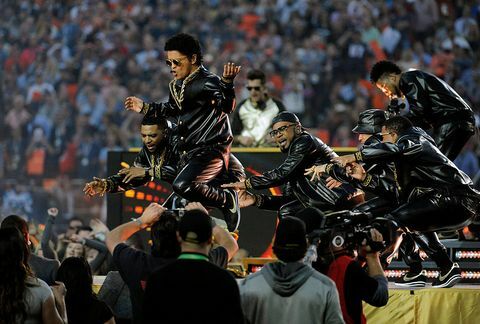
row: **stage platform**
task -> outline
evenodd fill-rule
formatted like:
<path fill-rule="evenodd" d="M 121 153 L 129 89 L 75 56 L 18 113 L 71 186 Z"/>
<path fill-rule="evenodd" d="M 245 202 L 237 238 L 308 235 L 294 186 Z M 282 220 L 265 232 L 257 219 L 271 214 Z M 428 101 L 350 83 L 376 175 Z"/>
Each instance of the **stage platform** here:
<path fill-rule="evenodd" d="M 432 288 L 429 283 L 425 288 L 411 289 L 398 289 L 393 283 L 389 283 L 389 301 L 386 306 L 377 308 L 364 303 L 364 312 L 367 318 L 367 322 L 373 324 L 476 324 L 480 323 L 480 285 L 458 284 L 452 288 Z"/>

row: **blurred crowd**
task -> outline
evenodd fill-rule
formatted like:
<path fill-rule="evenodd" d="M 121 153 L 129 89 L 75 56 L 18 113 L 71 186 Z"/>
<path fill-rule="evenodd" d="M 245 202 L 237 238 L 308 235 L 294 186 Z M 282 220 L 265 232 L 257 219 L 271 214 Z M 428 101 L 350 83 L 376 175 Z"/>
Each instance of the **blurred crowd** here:
<path fill-rule="evenodd" d="M 218 74 L 227 60 L 242 65 L 244 71 L 235 81 L 238 102 L 249 95 L 246 89 L 246 71 L 255 68 L 265 72 L 270 94 L 282 101 L 286 108 L 300 116 L 303 124 L 313 130 L 330 146 L 357 146 L 351 130 L 358 113 L 369 107 L 383 108 L 387 105 L 386 99 L 368 80 L 368 70 L 375 61 L 387 58 L 398 63 L 403 69 L 416 68 L 432 72 L 453 86 L 477 113 L 480 106 L 480 61 L 478 57 L 480 41 L 480 5 L 478 1 L 422 0 L 383 1 L 365 0 L 318 1 L 306 0 L 209 0 L 199 1 L 113 0 L 27 1 L 1 1 L 0 21 L 0 194 L 2 214 L 19 213 L 35 220 L 35 210 L 45 210 L 46 205 L 57 205 L 65 217 L 73 217 L 81 203 L 82 196 L 73 194 L 92 176 L 105 176 L 107 151 L 141 146 L 138 128 L 141 116 L 124 111 L 124 99 L 131 94 L 148 101 L 163 101 L 168 95 L 169 69 L 164 63 L 163 45 L 168 37 L 178 32 L 187 32 L 198 36 L 204 48 L 204 65 Z M 467 146 L 459 161 L 472 178 L 478 173 L 479 140 L 477 136 Z M 101 203 L 97 201 L 79 215 L 100 217 Z"/>

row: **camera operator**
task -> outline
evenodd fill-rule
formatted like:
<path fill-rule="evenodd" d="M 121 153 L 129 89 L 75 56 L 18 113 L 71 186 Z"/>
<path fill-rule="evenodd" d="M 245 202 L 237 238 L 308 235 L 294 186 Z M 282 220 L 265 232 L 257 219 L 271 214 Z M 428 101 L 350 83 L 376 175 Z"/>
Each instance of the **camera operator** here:
<path fill-rule="evenodd" d="M 330 228 L 323 232 L 313 231 L 321 227 L 319 220 L 324 216 L 316 208 L 308 208 L 295 215 L 307 223 L 307 229 L 309 233 L 310 243 L 318 242 L 318 260 L 312 264 L 315 269 L 325 274 L 335 282 L 339 295 L 343 318 L 346 323 L 366 323 L 366 319 L 363 313 L 362 300 L 375 307 L 385 306 L 388 301 L 388 282 L 385 276 L 380 262 L 379 251 L 383 243 L 382 233 L 371 227 L 367 235 L 369 240 L 364 239 L 360 242 L 354 242 L 348 241 L 347 236 L 354 233 L 336 232 L 335 227 Z M 356 248 L 359 248 L 358 255 L 362 258 L 362 262 L 354 258 Z M 367 272 L 362 267 L 364 259 L 366 262 Z M 344 226 L 343 222 L 338 226 Z"/>
<path fill-rule="evenodd" d="M 395 116 L 387 120 L 382 128 L 383 143 L 361 148 L 357 153 L 334 158 L 339 163 L 344 166 L 354 162 L 391 162 L 395 163 L 396 178 L 400 195 L 401 205 L 385 216 L 394 222 L 400 227 L 423 233 L 425 241 L 421 247 L 440 269 L 440 276 L 433 282 L 432 287 L 451 287 L 461 280 L 461 272 L 457 263 L 453 263 L 447 253 L 445 248 L 436 235 L 434 231 L 459 229 L 469 224 L 474 217 L 480 202 L 480 193 L 472 188 L 472 182 L 468 176 L 457 168 L 447 157 L 440 152 L 432 138 L 421 129 L 413 126 L 409 120 L 400 116 Z M 417 270 L 422 269 L 420 264 Z"/>

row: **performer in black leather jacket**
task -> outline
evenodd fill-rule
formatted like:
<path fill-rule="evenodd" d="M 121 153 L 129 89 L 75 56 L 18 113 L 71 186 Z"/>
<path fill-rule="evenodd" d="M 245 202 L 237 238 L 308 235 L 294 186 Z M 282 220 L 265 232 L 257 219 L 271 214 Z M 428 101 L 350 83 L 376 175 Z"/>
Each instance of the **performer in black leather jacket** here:
<path fill-rule="evenodd" d="M 433 138 L 438 147 L 450 160 L 454 160 L 470 137 L 475 133 L 475 125 L 474 114 L 470 106 L 459 96 L 457 92 L 444 81 L 432 74 L 418 70 L 404 72 L 395 64 L 389 61 L 380 61 L 373 66 L 370 73 L 371 81 L 392 100 L 389 109 L 395 114 L 399 113 L 408 118 L 414 125 L 426 129 L 433 128 Z M 398 103 L 405 98 L 407 102 Z"/>
<path fill-rule="evenodd" d="M 375 216 L 383 216 L 385 210 L 390 210 L 398 204 L 398 194 L 394 177 L 394 167 L 392 163 L 376 163 L 350 164 L 345 168 L 335 163 L 330 163 L 322 165 L 318 165 L 306 170 L 306 175 L 311 175 L 316 178 L 325 173 L 334 179 L 341 182 L 347 182 L 363 190 L 365 190 L 377 196 L 356 207 L 355 209 L 367 212 L 371 212 Z M 359 114 L 359 118 L 356 127 L 351 131 L 358 134 L 359 141 L 362 145 L 367 146 L 376 144 L 382 142 L 381 132 L 382 126 L 386 120 L 386 114 L 384 110 L 378 109 L 367 109 Z M 359 168 L 362 170 L 363 180 L 352 178 L 348 168 Z"/>
<path fill-rule="evenodd" d="M 289 112 L 282 112 L 273 119 L 271 135 L 282 151 L 288 155 L 284 162 L 276 168 L 261 175 L 251 177 L 244 181 L 223 185 L 224 188 L 250 189 L 265 189 L 285 185 L 283 196 L 249 195 L 248 202 L 243 202 L 243 207 L 255 203 L 257 207 L 270 210 L 279 210 L 279 217 L 294 216 L 299 210 L 311 206 L 324 210 L 343 209 L 353 204 L 354 199 L 349 198 L 356 194 L 356 190 L 348 184 L 343 184 L 339 187 L 331 189 L 327 188 L 323 177 L 318 181 L 312 181 L 304 175 L 305 169 L 317 164 L 327 163 L 337 156 L 330 147 L 325 144 L 319 139 L 309 134 L 303 129 L 297 116 Z"/>
<path fill-rule="evenodd" d="M 178 127 L 178 139 L 177 148 L 180 153 L 179 173 L 173 182 L 173 188 L 176 193 L 190 201 L 198 201 L 205 205 L 219 208 L 223 211 L 229 230 L 237 229 L 240 218 L 237 193 L 232 190 L 221 189 L 210 184 L 211 180 L 218 176 L 222 170 L 228 169 L 230 148 L 233 138 L 228 117 L 235 107 L 235 95 L 233 85 L 233 80 L 241 68 L 232 63 L 225 64 L 222 79 L 210 72 L 202 66 L 202 54 L 198 40 L 188 34 L 178 34 L 166 41 L 165 48 L 167 58 L 166 62 L 169 67 L 174 78 L 169 84 L 170 94 L 168 102 L 158 103 L 146 103 L 135 97 L 127 97 L 125 104 L 126 109 L 144 113 L 155 111 L 161 115 L 173 119 Z"/>
<path fill-rule="evenodd" d="M 401 205 L 385 216 L 395 222 L 401 227 L 420 232 L 426 235 L 435 231 L 459 229 L 469 224 L 474 217 L 480 202 L 480 193 L 473 189 L 471 179 L 456 167 L 447 157 L 440 152 L 432 138 L 421 129 L 413 127 L 409 120 L 400 116 L 388 119 L 382 129 L 383 143 L 364 147 L 354 154 L 342 156 L 334 159 L 342 165 L 358 161 L 372 162 L 393 162 L 395 167 Z M 441 272 L 439 278 L 433 283 L 433 287 L 451 287 L 461 279 L 459 266 L 451 261 L 446 252 L 445 247 L 441 244 L 436 235 L 424 236 L 428 241 L 424 247 L 427 254 L 439 267 Z"/>
<path fill-rule="evenodd" d="M 134 159 L 133 166 L 120 170 L 119 173 L 110 176 L 105 179 L 94 178 L 94 181 L 87 183 L 84 189 L 85 193 L 91 196 L 98 194 L 121 192 L 144 185 L 155 178 L 161 180 L 165 181 L 171 184 L 177 176 L 178 172 L 179 155 L 175 147 L 177 137 L 175 134 L 176 127 L 164 118 L 158 117 L 154 114 L 150 114 L 143 117 L 140 131 L 143 143 L 143 147 Z M 242 165 L 238 159 L 232 154 L 230 154 L 230 162 L 228 171 L 224 171 L 216 178 L 211 181 L 218 186 L 223 183 L 235 181 L 240 181 L 245 179 L 245 173 Z"/>

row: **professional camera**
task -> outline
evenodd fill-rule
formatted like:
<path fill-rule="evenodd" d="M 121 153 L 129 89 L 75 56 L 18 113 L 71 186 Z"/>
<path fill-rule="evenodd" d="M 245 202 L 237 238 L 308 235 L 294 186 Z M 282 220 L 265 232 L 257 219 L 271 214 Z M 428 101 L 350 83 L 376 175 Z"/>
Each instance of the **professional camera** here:
<path fill-rule="evenodd" d="M 329 251 L 332 247 L 350 250 L 356 250 L 365 239 L 367 243 L 373 250 L 380 251 L 385 247 L 383 243 L 379 242 L 373 241 L 371 237 L 370 230 L 374 228 L 381 232 L 387 241 L 391 228 L 389 220 L 380 218 L 374 218 L 371 214 L 363 212 L 358 212 L 347 210 L 324 214 L 317 209 L 315 212 L 320 221 L 314 225 L 317 228 L 312 228 L 311 223 L 307 227 L 309 242 L 317 247 L 321 251 Z M 300 214 L 300 218 L 306 222 L 309 222 L 309 217 L 303 217 Z"/>

